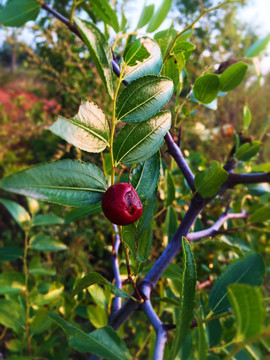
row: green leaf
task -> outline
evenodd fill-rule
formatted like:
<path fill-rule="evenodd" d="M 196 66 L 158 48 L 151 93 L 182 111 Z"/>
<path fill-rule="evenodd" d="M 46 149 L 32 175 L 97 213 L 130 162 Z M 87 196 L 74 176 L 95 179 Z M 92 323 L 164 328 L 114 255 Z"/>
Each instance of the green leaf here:
<path fill-rule="evenodd" d="M 183 69 L 185 65 L 185 58 L 182 52 L 178 54 L 174 55 L 167 58 L 163 65 L 161 74 L 173 80 L 174 86 L 174 91 L 179 91 L 179 88 L 181 84 L 180 82 L 180 78 L 181 72 Z"/>
<path fill-rule="evenodd" d="M 9 0 L 0 12 L 0 21 L 4 26 L 19 27 L 23 25 L 28 21 L 35 20 L 38 15 L 40 8 L 40 4 L 35 0 Z"/>
<path fill-rule="evenodd" d="M 205 323 L 206 331 L 207 338 L 209 347 L 213 347 L 217 345 L 220 341 L 222 334 L 222 332 L 223 330 L 221 325 L 219 319 L 215 319 Z"/>
<path fill-rule="evenodd" d="M 160 6 L 153 16 L 148 26 L 146 31 L 150 33 L 153 32 L 159 28 L 159 27 L 163 22 L 165 20 L 170 9 L 172 4 L 172 0 L 163 0 L 162 4 Z"/>
<path fill-rule="evenodd" d="M 230 305 L 227 296 L 228 291 L 227 286 L 231 284 L 237 283 L 260 286 L 264 275 L 265 269 L 264 263 L 262 258 L 259 254 L 255 253 L 249 253 L 246 257 L 237 260 L 232 263 L 227 267 L 225 271 L 221 276 L 215 283 L 210 293 L 209 299 L 209 303 L 212 313 L 219 314 L 227 311 Z"/>
<path fill-rule="evenodd" d="M 122 14 L 121 20 L 120 31 L 126 31 L 124 30 L 126 26 L 128 21 L 125 15 L 123 8 L 121 10 L 121 16 Z"/>
<path fill-rule="evenodd" d="M 52 319 L 48 316 L 48 309 L 46 308 L 40 308 L 35 314 L 31 319 L 30 330 L 31 334 L 38 334 L 43 333 L 50 328 L 52 323 Z"/>
<path fill-rule="evenodd" d="M 176 325 L 176 331 L 174 336 L 173 341 L 172 347 L 170 355 L 170 359 L 175 359 L 184 341 L 186 336 L 190 330 L 190 326 L 194 315 L 195 298 L 196 286 L 196 266 L 195 262 L 190 246 L 189 242 L 183 237 L 182 242 L 184 261 L 184 269 L 182 285 L 181 298 L 181 303 L 179 304 L 179 308 L 177 320 Z"/>
<path fill-rule="evenodd" d="M 44 275 L 55 276 L 56 274 L 56 270 L 53 268 L 49 268 L 50 264 L 48 263 L 41 264 L 40 257 L 38 256 L 36 256 L 32 258 L 29 264 L 28 270 L 29 268 L 29 273 L 33 275 Z M 44 268 L 43 266 L 44 264 Z"/>
<path fill-rule="evenodd" d="M 197 325 L 197 329 L 198 339 L 196 343 L 197 347 L 197 349 L 198 359 L 203 360 L 207 360 L 207 344 L 206 333 L 204 327 L 203 322 L 200 316 L 196 316 Z"/>
<path fill-rule="evenodd" d="M 196 79 L 195 84 L 194 82 L 193 92 L 196 99 L 202 103 L 208 104 L 212 102 L 217 96 L 220 89 L 219 87 L 220 85 L 220 81 L 218 75 L 212 74 L 206 74 Z"/>
<path fill-rule="evenodd" d="M 98 203 L 83 207 L 73 209 L 69 212 L 67 214 L 65 217 L 65 224 L 68 224 L 79 219 L 88 215 L 90 215 L 101 212 L 102 208 L 101 207 L 101 202 L 98 202 Z"/>
<path fill-rule="evenodd" d="M 175 187 L 174 180 L 170 172 L 166 169 L 165 175 L 166 187 L 166 206 L 170 206 L 175 198 Z"/>
<path fill-rule="evenodd" d="M 107 326 L 103 328 L 94 331 L 88 334 L 75 327 L 54 313 L 48 314 L 57 324 L 61 326 L 66 333 L 68 337 L 68 341 L 70 346 L 77 350 L 81 352 L 87 352 L 92 353 L 105 359 L 112 360 L 131 360 L 131 357 L 123 341 L 119 338 L 117 334 L 111 327 Z"/>
<path fill-rule="evenodd" d="M 171 122 L 171 114 L 168 110 L 157 114 L 153 117 L 143 122 L 132 124 L 127 124 L 121 129 L 116 138 L 114 144 L 114 157 L 116 165 L 122 163 L 128 166 L 145 161 L 155 154 L 164 141 L 163 137 L 170 128 Z"/>
<path fill-rule="evenodd" d="M 157 75 L 160 73 L 162 66 L 162 58 L 160 49 L 157 43 L 148 37 L 143 37 L 136 40 L 128 45 L 124 53 L 122 67 L 125 66 L 123 73 L 123 77 L 126 81 L 131 82 L 141 77 L 148 75 Z"/>
<path fill-rule="evenodd" d="M 152 215 L 145 230 L 139 234 L 138 246 L 137 250 L 137 254 L 139 254 L 144 261 L 144 262 L 139 264 L 137 271 L 137 273 L 141 271 L 146 263 L 146 261 L 149 257 L 151 252 L 152 243 L 153 235 L 154 213 L 154 210 L 152 210 Z M 155 209 L 156 203 L 156 197 L 155 195 L 154 209 Z M 139 233 L 141 228 L 142 229 L 143 229 L 143 223 L 141 227 L 139 225 Z M 145 221 L 144 224 L 146 224 Z"/>
<path fill-rule="evenodd" d="M 265 50 L 270 40 L 270 34 L 269 34 L 266 36 L 258 40 L 249 47 L 245 54 L 245 57 L 250 58 L 258 56 L 261 52 Z"/>
<path fill-rule="evenodd" d="M 171 26 L 171 27 L 165 30 L 163 30 L 159 32 L 154 35 L 154 39 L 156 40 L 160 47 L 163 59 L 164 59 L 172 45 L 177 35 L 177 31 Z"/>
<path fill-rule="evenodd" d="M 25 330 L 26 316 L 25 310 L 23 306 L 23 304 L 20 304 L 12 300 L 8 299 L 0 299 L 0 324 L 1 324 L 6 327 L 13 329 L 17 334 L 21 334 L 22 335 Z"/>
<path fill-rule="evenodd" d="M 260 223 L 266 221 L 270 219 L 270 207 L 268 206 L 263 206 L 258 209 L 252 214 L 250 215 L 248 220 L 250 224 L 251 223 Z"/>
<path fill-rule="evenodd" d="M 172 50 L 172 53 L 176 54 L 180 52 L 193 51 L 195 49 L 195 45 L 190 42 L 181 40 L 180 42 L 179 38 L 178 38 Z"/>
<path fill-rule="evenodd" d="M 32 226 L 47 226 L 63 224 L 64 223 L 64 219 L 54 215 L 45 215 L 42 214 L 35 216 L 32 221 Z"/>
<path fill-rule="evenodd" d="M 131 298 L 131 296 L 126 292 L 113 285 L 100 274 L 96 272 L 92 272 L 90 273 L 79 280 L 77 282 L 72 292 L 73 296 L 77 294 L 84 289 L 94 284 L 101 284 L 109 286 L 112 292 L 115 296 L 117 296 L 125 298 Z"/>
<path fill-rule="evenodd" d="M 169 100 L 173 91 L 173 82 L 168 78 L 149 75 L 135 80 L 125 88 L 123 90 L 117 99 L 116 108 L 116 115 L 117 119 L 126 122 L 140 122 L 149 118 L 158 112 Z"/>
<path fill-rule="evenodd" d="M 12 261 L 22 257 L 23 251 L 21 248 L 14 246 L 7 246 L 5 247 L 1 247 L 0 250 L 0 262 L 3 262 Z"/>
<path fill-rule="evenodd" d="M 21 228 L 24 229 L 27 227 L 31 220 L 31 218 L 28 212 L 20 205 L 13 201 L 6 199 L 0 199 L 0 203 L 3 204 Z M 1 187 L 1 183 L 0 181 L 0 185 Z"/>
<path fill-rule="evenodd" d="M 112 64 L 111 66 L 112 58 L 111 49 L 104 36 L 96 26 L 90 22 L 81 20 L 75 16 L 74 21 L 79 30 L 82 37 L 88 49 L 97 68 L 99 74 L 102 80 L 105 85 L 109 95 L 113 100 L 114 95 L 113 82 Z"/>
<path fill-rule="evenodd" d="M 165 233 L 167 237 L 167 243 L 169 242 L 176 231 L 178 227 L 178 217 L 176 212 L 172 206 L 169 206 L 166 214 L 165 223 Z"/>
<path fill-rule="evenodd" d="M 64 286 L 62 283 L 58 282 L 53 282 L 50 287 L 48 292 L 45 294 L 38 293 L 34 294 L 32 294 L 31 302 L 37 306 L 42 306 L 46 305 L 50 303 L 56 299 L 60 297 L 64 290 Z"/>
<path fill-rule="evenodd" d="M 116 12 L 112 9 L 107 0 L 91 0 L 91 7 L 94 12 L 104 23 L 109 25 L 114 29 L 117 34 L 119 30 L 119 28 L 118 18 Z"/>
<path fill-rule="evenodd" d="M 270 162 L 266 163 L 258 164 L 252 166 L 252 171 L 257 172 L 270 172 Z"/>
<path fill-rule="evenodd" d="M 17 272 L 13 271 L 15 272 L 4 272 L 0 274 L 0 295 L 5 295 L 19 293 L 23 291 L 25 291 L 25 281 L 24 277 L 21 273 Z"/>
<path fill-rule="evenodd" d="M 196 174 L 194 181 L 195 187 L 196 189 L 200 194 L 203 198 L 209 198 L 215 195 L 220 189 L 223 184 L 226 180 L 228 176 L 228 174 L 217 161 L 213 161 L 208 169 L 205 170 Z"/>
<path fill-rule="evenodd" d="M 41 233 L 32 236 L 29 243 L 29 247 L 35 250 L 42 251 L 46 251 L 50 252 L 55 251 L 67 250 L 68 248 L 65 244 L 55 239 L 48 235 Z"/>
<path fill-rule="evenodd" d="M 0 181 L 0 187 L 8 191 L 43 200 L 69 206 L 84 206 L 99 202 L 107 188 L 107 182 L 105 176 L 99 168 L 95 165 L 75 160 L 66 159 L 53 162 L 43 163 L 17 173 L 5 178 Z"/>
<path fill-rule="evenodd" d="M 238 148 L 235 154 L 235 156 L 239 161 L 243 161 L 244 162 L 249 160 L 259 152 L 261 147 L 261 142 L 259 141 L 253 141 L 250 143 L 245 143 Z"/>
<path fill-rule="evenodd" d="M 122 232 L 122 240 L 127 246 L 132 253 L 132 254 L 134 258 L 135 259 L 140 262 L 145 261 L 145 259 L 137 253 L 137 241 L 138 235 L 137 237 L 137 232 L 136 228 L 134 224 L 129 224 L 131 225 L 125 226 L 123 227 Z"/>
<path fill-rule="evenodd" d="M 243 80 L 246 74 L 248 67 L 248 65 L 242 62 L 237 62 L 227 68 L 220 76 L 220 90 L 226 92 L 232 90 L 238 86 Z"/>
<path fill-rule="evenodd" d="M 244 122 L 243 120 L 244 125 L 244 129 L 248 129 L 249 126 L 251 122 L 252 116 L 251 112 L 247 105 L 245 105 L 243 110 L 243 114 Z"/>
<path fill-rule="evenodd" d="M 139 164 L 133 171 L 131 177 L 131 185 L 133 186 L 141 200 L 142 201 L 146 200 L 146 199 L 151 197 L 154 192 L 158 182 L 160 174 L 160 166 L 161 164 L 160 159 L 160 155 L 159 151 L 144 162 Z"/>
<path fill-rule="evenodd" d="M 265 317 L 265 311 L 261 292 L 259 288 L 241 284 L 233 284 L 228 287 L 228 298 L 232 307 L 232 311 L 235 317 L 237 330 L 236 338 L 234 340 L 238 342 L 243 341 L 248 338 L 259 333 L 263 330 L 263 326 Z"/>
<path fill-rule="evenodd" d="M 152 5 L 144 6 L 144 7 L 141 14 L 138 22 L 137 29 L 139 29 L 143 27 L 147 24 L 148 24 L 152 17 L 154 13 L 154 4 L 150 4 Z"/>
<path fill-rule="evenodd" d="M 110 130 L 109 125 L 102 110 L 97 105 L 90 101 L 85 101 L 83 100 L 76 115 L 70 119 L 59 116 L 57 120 L 49 129 L 55 134 L 59 136 L 71 144 L 82 150 L 95 153 L 103 151 L 109 145 L 110 137 Z"/>
<path fill-rule="evenodd" d="M 228 286 L 228 296 L 232 309 L 232 311 L 235 317 L 237 332 L 234 341 L 238 342 L 243 341 L 248 338 L 258 334 L 263 330 L 263 326 L 265 318 L 265 311 L 261 292 L 259 288 L 247 285 L 237 284 Z"/>
<path fill-rule="evenodd" d="M 108 316 L 107 312 L 103 307 L 96 305 L 91 305 L 87 306 L 87 313 L 90 321 L 96 328 L 100 328 L 106 326 L 108 323 Z"/>
<path fill-rule="evenodd" d="M 146 231 L 153 217 L 155 210 L 157 198 L 157 188 L 152 195 L 151 198 L 146 199 L 143 204 L 143 213 L 142 215 L 136 223 L 137 233 L 139 239 L 142 235 L 144 231 Z"/>

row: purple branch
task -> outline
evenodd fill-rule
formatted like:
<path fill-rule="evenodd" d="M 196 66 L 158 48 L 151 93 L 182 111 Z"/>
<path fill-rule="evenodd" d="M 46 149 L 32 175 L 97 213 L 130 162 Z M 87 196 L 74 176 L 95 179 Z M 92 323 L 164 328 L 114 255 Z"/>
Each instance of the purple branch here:
<path fill-rule="evenodd" d="M 227 187 L 232 187 L 238 184 L 250 184 L 267 182 L 270 183 L 270 172 L 266 173 L 255 173 L 243 174 L 239 174 L 231 173 L 228 178 L 227 183 Z"/>
<path fill-rule="evenodd" d="M 167 247 L 156 262 L 148 273 L 143 281 L 138 285 L 138 289 L 144 298 L 145 297 L 147 301 L 151 291 L 155 286 L 164 271 L 179 251 L 181 248 L 181 243 L 182 237 L 187 235 L 191 227 L 198 216 L 207 203 L 211 200 L 207 199 L 207 200 L 198 199 L 194 197 L 191 202 L 190 206 L 181 223 L 171 240 Z M 131 299 L 128 299 L 120 309 L 111 316 L 109 323 L 116 331 L 122 324 L 131 314 L 134 311 L 139 307 L 139 303 L 138 303 Z"/>
<path fill-rule="evenodd" d="M 192 172 L 186 162 L 180 149 L 174 141 L 170 133 L 168 131 L 164 137 L 164 138 L 168 147 L 168 150 L 170 154 L 174 159 L 178 165 L 184 176 L 189 186 L 193 192 L 195 191 L 194 180 L 194 176 Z"/>
<path fill-rule="evenodd" d="M 47 5 L 45 3 L 41 5 L 42 8 L 51 14 L 63 23 L 75 34 L 82 40 L 82 38 L 80 33 L 75 24 L 71 24 L 69 20 L 52 8 Z"/>
<path fill-rule="evenodd" d="M 232 219 L 246 218 L 248 214 L 244 212 L 236 214 L 232 213 L 228 213 L 224 212 L 220 217 L 213 226 L 207 229 L 200 231 L 191 233 L 187 235 L 187 239 L 190 241 L 194 241 L 207 237 L 211 236 L 211 237 L 215 236 L 218 231 L 220 228 L 227 220 Z"/>
<path fill-rule="evenodd" d="M 153 289 L 157 282 L 164 271 L 176 255 L 180 250 L 182 245 L 182 237 L 187 235 L 191 227 L 198 216 L 209 200 L 204 200 L 198 199 L 194 197 L 191 202 L 190 206 L 183 219 L 181 223 L 171 240 L 167 247 L 164 251 L 151 269 L 148 273 L 143 281 L 149 283 Z"/>
<path fill-rule="evenodd" d="M 163 324 L 155 312 L 149 299 L 150 297 L 150 293 L 151 291 L 149 287 L 145 287 L 145 289 L 143 288 L 142 287 L 142 291 L 146 297 L 147 298 L 141 306 L 141 308 L 145 313 L 153 327 L 156 333 L 156 342 L 155 346 L 154 359 L 157 360 L 162 360 L 163 358 L 165 346 L 168 336 Z"/>
<path fill-rule="evenodd" d="M 120 275 L 118 260 L 118 252 L 120 244 L 120 237 L 118 231 L 118 229 L 116 225 L 113 225 L 113 226 L 115 233 L 115 241 L 113 245 L 112 261 L 114 274 L 115 280 L 115 284 L 118 288 L 122 289 L 122 284 L 121 280 Z M 121 306 L 121 298 L 119 297 L 115 297 L 114 299 L 113 308 L 113 312 L 117 311 Z"/>

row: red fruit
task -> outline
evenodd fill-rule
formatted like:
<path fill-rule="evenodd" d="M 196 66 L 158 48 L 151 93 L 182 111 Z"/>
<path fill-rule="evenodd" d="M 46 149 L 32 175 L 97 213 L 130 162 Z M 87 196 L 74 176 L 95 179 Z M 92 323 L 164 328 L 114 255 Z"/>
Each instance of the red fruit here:
<path fill-rule="evenodd" d="M 107 190 L 103 196 L 102 201 L 102 208 L 105 215 L 111 222 L 117 225 L 127 225 L 132 223 L 139 219 L 143 212 L 143 208 L 140 200 L 134 188 L 130 184 L 126 183 L 119 183 L 112 186 Z"/>

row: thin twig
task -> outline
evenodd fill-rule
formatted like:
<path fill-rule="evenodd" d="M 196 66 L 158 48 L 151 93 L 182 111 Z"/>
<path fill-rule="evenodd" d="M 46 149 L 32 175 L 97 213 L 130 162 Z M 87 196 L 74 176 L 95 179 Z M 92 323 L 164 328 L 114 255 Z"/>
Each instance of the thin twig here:
<path fill-rule="evenodd" d="M 232 219 L 246 218 L 248 214 L 244 212 L 235 214 L 236 213 L 230 213 L 224 212 L 216 222 L 214 225 L 207 229 L 201 231 L 195 232 L 188 234 L 186 238 L 190 241 L 194 241 L 207 237 L 211 237 L 215 236 L 220 228 L 227 220 Z"/>

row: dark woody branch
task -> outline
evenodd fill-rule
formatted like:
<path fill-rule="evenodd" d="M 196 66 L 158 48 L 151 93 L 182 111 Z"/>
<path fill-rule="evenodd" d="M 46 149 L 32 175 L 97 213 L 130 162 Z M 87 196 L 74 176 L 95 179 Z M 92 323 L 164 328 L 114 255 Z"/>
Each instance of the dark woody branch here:
<path fill-rule="evenodd" d="M 266 182 L 270 183 L 270 172 L 266 173 L 258 173 L 242 174 L 230 173 L 227 182 L 227 187 L 230 188 L 236 186 L 234 185 L 243 184 L 249 184 L 262 183 Z"/>

